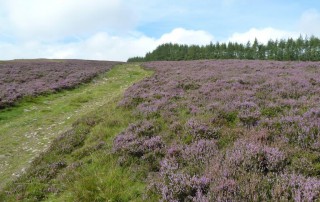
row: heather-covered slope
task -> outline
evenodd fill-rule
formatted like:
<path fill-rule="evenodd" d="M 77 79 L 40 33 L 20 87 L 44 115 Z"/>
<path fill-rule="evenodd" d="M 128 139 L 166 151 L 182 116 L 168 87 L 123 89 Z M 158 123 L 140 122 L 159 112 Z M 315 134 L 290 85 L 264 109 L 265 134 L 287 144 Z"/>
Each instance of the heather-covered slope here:
<path fill-rule="evenodd" d="M 142 121 L 134 123 L 116 137 L 113 148 L 123 166 L 141 165 L 140 172 L 147 173 L 149 188 L 147 192 L 149 196 L 156 196 L 165 201 L 310 201 L 319 200 L 320 194 L 320 62 L 294 62 L 219 60 L 217 61 L 160 62 L 144 63 L 144 66 L 155 71 L 154 76 L 134 85 L 127 90 L 121 106 L 133 109 L 135 114 L 141 117 Z"/>
<path fill-rule="evenodd" d="M 13 104 L 18 99 L 25 96 L 32 96 L 47 92 L 53 92 L 62 89 L 71 88 L 82 83 L 90 80 L 97 75 L 106 71 L 119 62 L 100 61 L 78 60 L 13 60 L 11 61 L 4 61 L 0 63 L 0 108 Z"/>
<path fill-rule="evenodd" d="M 123 98 L 119 96 L 76 121 L 70 130 L 54 140 L 48 150 L 33 161 L 31 168 L 15 181 L 7 185 L 0 195 L 0 200 L 67 201 L 227 201 L 319 201 L 320 187 L 320 66 L 320 62 L 291 62 L 228 60 L 173 62 L 158 62 L 142 63 L 146 68 L 154 71 L 153 76 L 146 78 L 127 89 Z M 132 83 L 150 74 L 133 65 L 126 68 L 128 73 L 121 78 Z"/>

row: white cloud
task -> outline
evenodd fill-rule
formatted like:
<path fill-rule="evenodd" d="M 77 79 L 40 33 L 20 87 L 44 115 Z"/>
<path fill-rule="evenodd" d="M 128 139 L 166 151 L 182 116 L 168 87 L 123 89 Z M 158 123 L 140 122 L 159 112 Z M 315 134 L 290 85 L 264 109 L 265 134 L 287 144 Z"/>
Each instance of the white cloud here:
<path fill-rule="evenodd" d="M 1 10 L 6 13 L 6 21 L 7 31 L 10 32 L 20 38 L 27 39 L 35 38 L 47 40 L 52 38 L 55 39 L 68 35 L 84 35 L 99 31 L 127 31 L 134 27 L 137 22 L 137 18 L 135 12 L 127 6 L 124 0 L 89 0 L 36 0 L 3 0 L 1 3 L 2 8 Z"/>
<path fill-rule="evenodd" d="M 239 33 L 237 32 L 233 34 L 232 35 L 227 41 L 242 43 L 246 44 L 249 40 L 250 41 L 252 42 L 256 37 L 259 42 L 263 43 L 267 43 L 269 39 L 273 39 L 274 40 L 278 39 L 297 38 L 299 37 L 300 33 L 281 30 L 276 29 L 269 27 L 267 28 L 260 29 L 252 28 L 247 32 Z"/>
<path fill-rule="evenodd" d="M 318 36 L 319 38 L 320 34 L 320 14 L 317 10 L 311 9 L 313 10 L 309 10 L 303 13 L 298 23 L 298 28 L 301 32 L 306 34 L 310 36 L 311 35 Z"/>
<path fill-rule="evenodd" d="M 169 33 L 164 34 L 159 38 L 157 39 L 136 33 L 132 34 L 133 35 L 123 37 L 111 35 L 105 32 L 99 32 L 85 39 L 67 43 L 58 43 L 54 42 L 50 43 L 43 43 L 36 41 L 27 41 L 23 43 L 16 44 L 4 43 L 0 43 L 0 50 L 5 50 L 7 51 L 1 54 L 2 59 L 27 58 L 79 58 L 86 59 L 109 60 L 125 61 L 127 58 L 135 56 L 144 56 L 148 51 L 152 51 L 159 45 L 163 43 L 168 43 L 195 44 L 201 45 L 210 43 L 215 37 L 204 31 L 198 30 L 189 30 L 181 28 L 177 28 Z"/>
<path fill-rule="evenodd" d="M 158 44 L 167 43 L 169 42 L 182 44 L 193 45 L 193 44 L 204 45 L 209 44 L 212 40 L 213 42 L 214 38 L 210 33 L 200 30 L 188 30 L 181 28 L 177 28 L 175 29 L 169 33 L 162 35 L 162 37 L 158 40 Z"/>

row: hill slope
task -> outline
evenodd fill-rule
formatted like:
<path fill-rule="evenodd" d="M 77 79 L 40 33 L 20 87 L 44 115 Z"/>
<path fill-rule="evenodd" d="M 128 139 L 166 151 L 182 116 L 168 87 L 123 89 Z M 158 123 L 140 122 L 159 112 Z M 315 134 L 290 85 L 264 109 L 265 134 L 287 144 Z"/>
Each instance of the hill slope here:
<path fill-rule="evenodd" d="M 148 196 L 156 195 L 165 201 L 317 201 L 320 197 L 320 104 L 319 100 L 320 90 L 320 62 L 292 62 L 229 60 L 205 60 L 203 61 L 159 62 L 149 62 L 142 65 L 155 71 L 154 76 L 130 87 L 121 103 L 123 107 L 130 108 L 142 118 L 116 137 L 113 148 L 119 156 L 123 165 L 142 166 L 139 171 L 148 175 Z"/>
<path fill-rule="evenodd" d="M 59 60 L 37 59 L 33 60 L 20 60 L 2 61 L 0 64 L 0 109 L 14 104 L 14 102 L 26 96 L 32 96 L 50 92 L 55 92 L 60 90 L 73 88 L 82 83 L 90 81 L 94 77 L 111 69 L 111 67 L 121 62 L 100 61 L 82 60 Z"/>
<path fill-rule="evenodd" d="M 34 160 L 31 167 L 17 180 L 7 185 L 0 195 L 0 199 L 13 201 L 18 199 L 38 201 L 44 200 L 53 201 L 160 201 L 319 201 L 320 187 L 320 107 L 319 103 L 320 85 L 320 62 L 291 62 L 228 60 L 202 60 L 204 61 L 158 62 L 143 63 L 144 67 L 153 71 L 153 75 L 129 87 L 125 92 L 124 97 L 119 96 L 74 122 L 71 128 L 53 141 L 47 151 Z M 141 78 L 149 74 L 134 66 L 128 65 L 137 69 L 123 78 Z"/>

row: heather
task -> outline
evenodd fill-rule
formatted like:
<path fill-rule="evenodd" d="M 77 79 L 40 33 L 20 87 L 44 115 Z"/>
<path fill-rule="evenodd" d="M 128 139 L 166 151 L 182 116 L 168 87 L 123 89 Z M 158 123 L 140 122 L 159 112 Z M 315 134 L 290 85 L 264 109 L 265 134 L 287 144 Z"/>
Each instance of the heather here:
<path fill-rule="evenodd" d="M 53 92 L 58 90 L 71 88 L 82 83 L 90 80 L 94 77 L 108 70 L 117 63 L 116 62 L 100 61 L 72 60 L 15 60 L 11 61 L 0 62 L 0 108 L 13 104 L 17 100 L 26 96 L 32 96 L 47 92 Z"/>
<path fill-rule="evenodd" d="M 320 196 L 320 124 L 319 106 L 320 83 L 320 62 L 295 62 L 232 60 L 201 60 L 203 61 L 175 62 L 154 62 L 142 63 L 145 67 L 155 71 L 153 76 L 135 84 L 127 90 L 119 106 L 129 109 L 141 120 L 134 123 L 116 137 L 113 144 L 113 151 L 118 157 L 119 165 L 125 168 L 137 166 L 137 173 L 145 173 L 148 186 L 145 192 L 146 197 L 157 197 L 161 201 L 317 201 Z"/>

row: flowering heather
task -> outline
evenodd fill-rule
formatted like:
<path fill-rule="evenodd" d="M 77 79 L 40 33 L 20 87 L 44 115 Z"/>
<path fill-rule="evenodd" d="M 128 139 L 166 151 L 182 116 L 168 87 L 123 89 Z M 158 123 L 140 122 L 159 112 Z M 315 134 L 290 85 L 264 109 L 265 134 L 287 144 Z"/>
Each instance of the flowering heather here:
<path fill-rule="evenodd" d="M 208 198 L 204 195 L 207 193 L 209 186 L 211 180 L 204 176 L 199 177 L 197 176 L 191 176 L 187 174 L 181 173 L 169 173 L 161 176 L 164 181 L 154 184 L 156 190 L 161 194 L 162 198 L 161 202 L 162 201 L 199 201 L 200 198 L 203 201 L 208 201 Z"/>
<path fill-rule="evenodd" d="M 207 125 L 197 120 L 193 119 L 189 119 L 186 124 L 186 128 L 188 132 L 188 133 L 192 135 L 194 139 L 198 139 L 205 138 L 209 139 L 214 137 L 217 136 L 218 132 L 218 129 L 216 128 L 211 128 Z"/>
<path fill-rule="evenodd" d="M 127 90 L 123 99 L 119 105 L 133 110 L 138 117 L 162 125 L 151 135 L 143 136 L 129 133 L 131 126 L 126 133 L 126 138 L 122 132 L 115 140 L 113 148 L 124 151 L 123 155 L 138 151 L 142 146 L 149 154 L 161 147 L 162 155 L 156 156 L 159 162 L 159 169 L 150 171 L 149 180 L 151 193 L 159 196 L 162 201 L 313 201 L 320 198 L 319 176 L 320 172 L 320 79 L 320 62 L 298 62 L 227 60 L 203 60 L 201 61 L 177 61 L 173 62 L 163 61 L 142 63 L 145 67 L 155 71 L 154 75 L 134 85 Z M 151 150 L 144 146 L 150 144 L 151 138 L 155 138 L 159 143 L 152 143 Z"/>
<path fill-rule="evenodd" d="M 296 144 L 304 148 L 309 148 L 313 145 L 318 144 L 320 140 L 320 125 L 319 108 L 312 108 L 305 113 L 301 115 L 292 115 L 284 116 L 279 119 L 271 120 L 265 120 L 264 125 L 270 128 L 278 128 L 280 132 L 284 135 L 286 135 L 282 137 L 292 144 Z M 314 148 L 318 150 L 320 148 Z"/>
<path fill-rule="evenodd" d="M 289 198 L 295 201 L 305 201 L 309 202 L 317 200 L 319 200 L 320 194 L 320 180 L 316 178 L 309 177 L 305 177 L 301 175 L 293 174 L 284 174 L 279 177 L 279 181 L 277 183 L 274 187 L 272 194 L 273 195 L 275 199 L 279 200 L 287 198 Z"/>
<path fill-rule="evenodd" d="M 130 125 L 127 130 L 121 133 L 115 138 L 113 148 L 114 152 L 127 155 L 128 154 L 132 156 L 140 157 L 151 152 L 160 152 L 164 145 L 161 137 L 156 135 L 157 130 L 152 123 L 148 121 L 143 122 Z"/>
<path fill-rule="evenodd" d="M 189 163 L 193 163 L 199 167 L 204 164 L 208 162 L 217 152 L 217 148 L 216 143 L 215 141 L 202 139 L 201 140 L 193 142 L 192 144 L 188 145 L 186 145 L 181 155 L 184 160 L 185 161 Z"/>
<path fill-rule="evenodd" d="M 246 142 L 242 140 L 238 140 L 234 145 L 232 149 L 226 152 L 226 159 L 231 166 L 238 167 L 242 167 L 247 170 L 251 170 L 259 172 L 263 172 L 265 173 L 270 172 L 281 171 L 286 163 L 286 155 L 277 148 L 270 147 L 256 143 Z"/>
<path fill-rule="evenodd" d="M 14 60 L 0 63 L 0 108 L 4 107 L 11 104 L 18 99 L 24 96 L 30 96 L 39 94 L 50 91 L 57 91 L 55 90 L 70 88 L 87 81 L 91 79 L 95 76 L 110 69 L 113 65 L 117 64 L 116 62 L 98 61 L 74 60 Z"/>
<path fill-rule="evenodd" d="M 256 126 L 258 123 L 259 118 L 261 114 L 256 104 L 252 102 L 245 102 L 240 104 L 239 105 L 239 112 L 238 116 L 240 120 L 245 126 L 249 127 Z"/>
<path fill-rule="evenodd" d="M 170 148 L 167 151 L 166 157 L 160 162 L 160 166 L 159 177 L 156 181 L 151 181 L 151 187 L 161 194 L 164 201 L 181 201 L 185 200 L 196 201 L 209 201 L 206 195 L 208 191 L 211 179 L 205 176 L 199 176 L 191 172 L 192 168 L 200 168 L 208 163 L 210 158 L 217 152 L 217 150 L 215 142 L 207 140 L 200 140 L 188 146 L 186 145 L 184 146 L 174 145 Z"/>

